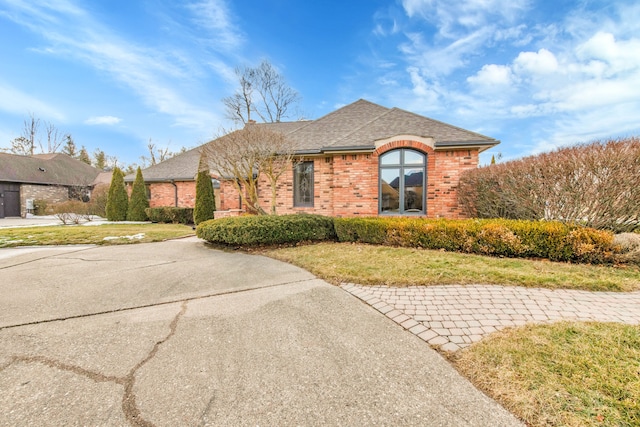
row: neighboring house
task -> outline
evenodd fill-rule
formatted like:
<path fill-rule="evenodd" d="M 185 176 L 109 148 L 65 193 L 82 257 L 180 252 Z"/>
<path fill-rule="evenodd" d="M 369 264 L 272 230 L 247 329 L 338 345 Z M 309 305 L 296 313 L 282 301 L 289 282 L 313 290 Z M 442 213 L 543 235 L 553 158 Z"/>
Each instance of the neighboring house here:
<path fill-rule="evenodd" d="M 33 208 L 33 200 L 44 200 L 51 204 L 59 203 L 72 199 L 88 200 L 91 192 L 101 171 L 80 161 L 61 153 L 45 154 L 26 156 L 0 153 L 0 218 L 15 216 L 25 216 Z"/>
<path fill-rule="evenodd" d="M 142 170 L 142 174 L 147 188 L 150 207 L 161 207 L 168 206 L 193 208 L 195 203 L 196 178 L 198 171 L 200 155 L 200 147 L 197 147 Z M 124 179 L 128 186 L 128 192 L 131 193 L 132 185 L 135 180 L 135 173 L 127 175 Z M 219 207 L 219 184 L 217 180 L 213 179 L 217 207 Z"/>
<path fill-rule="evenodd" d="M 305 212 L 340 217 L 388 215 L 412 215 L 416 216 L 458 218 L 463 215 L 458 205 L 456 193 L 460 175 L 463 171 L 477 168 L 479 153 L 500 143 L 495 139 L 403 110 L 396 108 L 387 108 L 362 99 L 315 120 L 294 122 L 254 124 L 284 133 L 298 147 L 296 163 L 280 179 L 277 190 L 277 214 Z M 145 182 L 150 185 L 150 202 L 152 206 L 194 206 L 196 176 L 200 150 L 194 149 L 143 171 Z M 222 179 L 216 199 L 218 206 L 216 217 L 240 214 L 243 210 L 239 196 L 231 181 Z M 261 176 L 259 186 L 260 204 L 265 210 L 269 209 L 271 193 L 267 179 Z"/>

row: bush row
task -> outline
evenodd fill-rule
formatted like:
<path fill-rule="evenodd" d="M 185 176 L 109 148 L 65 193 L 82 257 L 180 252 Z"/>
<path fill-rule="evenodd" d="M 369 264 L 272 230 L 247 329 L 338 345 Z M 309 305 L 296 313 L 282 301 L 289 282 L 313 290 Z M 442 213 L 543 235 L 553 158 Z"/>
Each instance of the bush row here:
<path fill-rule="evenodd" d="M 544 258 L 556 261 L 567 261 L 589 263 L 613 262 L 616 251 L 611 232 L 551 221 L 491 220 L 434 220 L 415 218 L 336 218 L 334 222 L 338 241 L 354 242 L 434 249 L 498 256 Z"/>
<path fill-rule="evenodd" d="M 414 218 L 333 218 L 315 215 L 284 215 L 280 216 L 247 216 L 205 221 L 198 226 L 196 232 L 199 237 L 213 243 L 240 246 L 287 244 L 305 241 L 336 240 L 342 242 L 356 242 L 370 244 L 424 248 L 507 257 L 543 258 L 557 261 L 567 261 L 585 263 L 602 263 L 615 262 L 620 248 L 615 243 L 611 232 L 551 221 L 491 220 L 454 220 Z"/>
<path fill-rule="evenodd" d="M 640 137 L 630 137 L 625 139 L 602 141 L 562 148 L 555 151 L 508 162 L 466 171 L 461 176 L 458 191 L 459 204 L 468 217 L 481 218 L 500 218 L 538 220 L 560 220 L 564 222 L 575 222 L 591 227 L 619 232 L 631 231 L 640 226 L 640 193 L 638 185 L 640 181 Z"/>
<path fill-rule="evenodd" d="M 278 216 L 272 215 L 231 217 L 214 220 L 204 221 L 197 226 L 196 232 L 197 236 L 210 242 L 218 244 L 247 246 L 258 245 L 288 244 L 307 241 L 336 240 L 332 217 L 304 214 Z"/>
<path fill-rule="evenodd" d="M 145 211 L 150 221 L 160 223 L 170 223 L 193 224 L 193 208 L 173 207 L 156 207 L 154 208 L 147 208 Z"/>

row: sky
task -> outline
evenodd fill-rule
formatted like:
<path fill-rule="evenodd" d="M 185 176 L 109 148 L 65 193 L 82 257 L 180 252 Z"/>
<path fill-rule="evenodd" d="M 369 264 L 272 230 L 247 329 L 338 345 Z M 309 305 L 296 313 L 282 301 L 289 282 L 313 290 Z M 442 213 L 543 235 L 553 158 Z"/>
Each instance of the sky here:
<path fill-rule="evenodd" d="M 640 135 L 640 3 L 634 0 L 571 1 L 495 0 L 442 1 L 436 0 L 151 0 L 0 0 L 0 147 L 6 147 L 23 132 L 23 122 L 32 115 L 55 126 L 92 154 L 97 148 L 118 159 L 119 165 L 141 163 L 141 156 L 148 156 L 148 142 L 171 151 L 198 146 L 234 126 L 225 116 L 222 100 L 237 88 L 235 67 L 254 66 L 267 59 L 302 97 L 292 120 L 317 118 L 362 98 L 390 108 L 397 107 L 498 139 L 502 143 L 481 155 L 481 163 L 487 163 L 493 155 L 504 161 L 594 140 Z"/>

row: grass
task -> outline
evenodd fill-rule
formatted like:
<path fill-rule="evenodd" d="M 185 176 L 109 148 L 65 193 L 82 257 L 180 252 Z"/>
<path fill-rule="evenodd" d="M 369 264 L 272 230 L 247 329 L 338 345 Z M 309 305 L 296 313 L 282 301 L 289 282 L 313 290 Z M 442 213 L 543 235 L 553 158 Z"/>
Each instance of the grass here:
<path fill-rule="evenodd" d="M 494 334 L 471 347 L 455 354 L 452 359 L 454 365 L 478 387 L 495 399 L 517 416 L 531 426 L 640 426 L 640 326 L 635 326 L 607 323 L 582 323 L 562 322 L 549 325 L 533 325 L 507 330 Z"/>
<path fill-rule="evenodd" d="M 312 245 L 264 250 L 266 255 L 299 266 L 332 283 L 348 282 L 369 285 L 385 284 L 392 286 L 458 284 L 490 284 L 558 289 L 576 289 L 594 291 L 631 291 L 640 289 L 640 268 L 632 266 L 623 267 L 574 264 L 537 260 L 502 258 L 429 250 L 342 243 L 323 243 Z"/>
<path fill-rule="evenodd" d="M 153 242 L 192 235 L 195 231 L 189 226 L 178 224 L 104 224 L 92 226 L 80 226 L 70 225 L 11 228 L 0 229 L 0 248 L 6 247 L 42 245 L 96 244 L 100 245 L 109 244 L 124 244 L 144 242 Z"/>

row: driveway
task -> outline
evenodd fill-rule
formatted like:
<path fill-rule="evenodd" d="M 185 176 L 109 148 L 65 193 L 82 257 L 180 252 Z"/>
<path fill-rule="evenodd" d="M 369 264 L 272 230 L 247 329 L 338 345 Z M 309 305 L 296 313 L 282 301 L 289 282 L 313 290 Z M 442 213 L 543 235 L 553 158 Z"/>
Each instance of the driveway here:
<path fill-rule="evenodd" d="M 83 246 L 29 249 L 0 249 L 0 426 L 50 425 L 151 426 L 337 425 L 504 426 L 521 425 L 514 417 L 467 382 L 425 342 L 353 296 L 297 267 L 259 256 L 213 250 L 195 237 L 158 243 L 103 247 Z"/>

